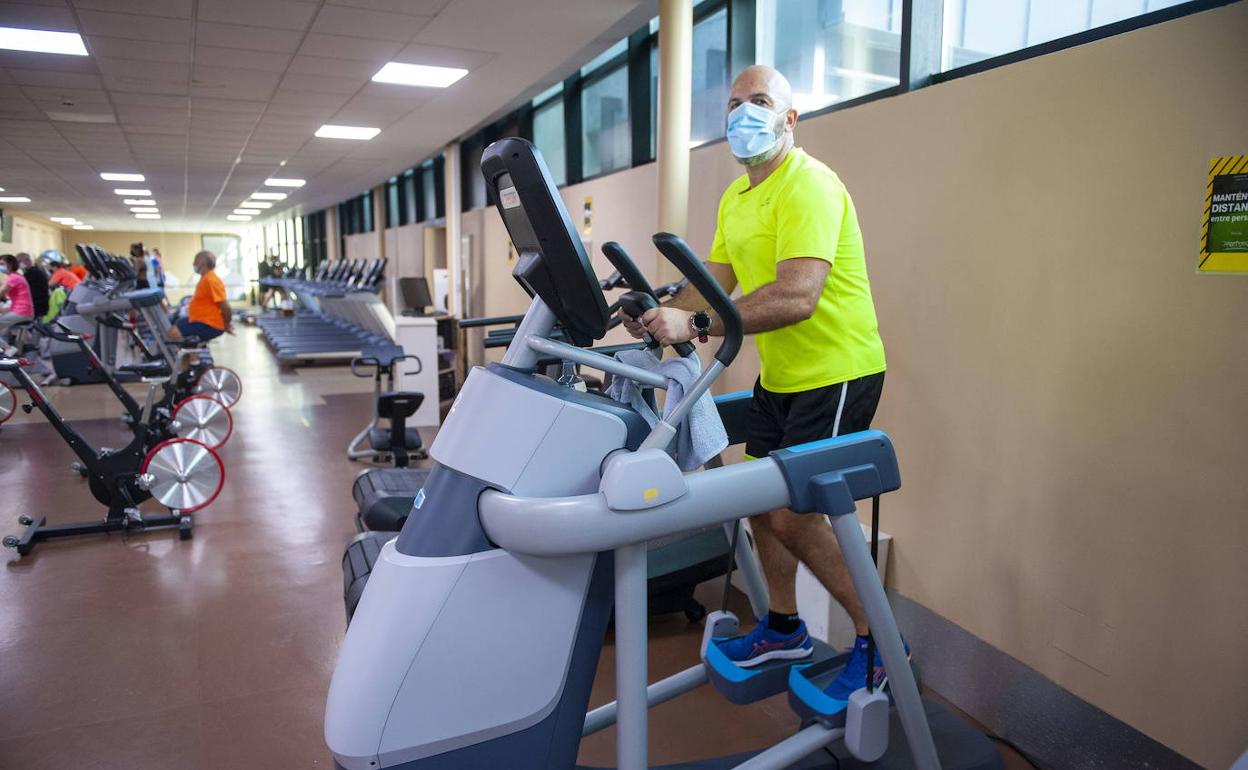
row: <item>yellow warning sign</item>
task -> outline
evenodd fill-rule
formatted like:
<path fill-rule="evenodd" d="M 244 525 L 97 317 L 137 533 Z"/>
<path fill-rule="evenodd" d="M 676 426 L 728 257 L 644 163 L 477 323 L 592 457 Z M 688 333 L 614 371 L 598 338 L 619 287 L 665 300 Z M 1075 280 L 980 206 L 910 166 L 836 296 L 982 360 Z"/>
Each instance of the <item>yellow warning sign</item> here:
<path fill-rule="evenodd" d="M 1248 155 L 1216 157 L 1210 160 L 1203 213 L 1198 271 L 1208 273 L 1248 273 Z"/>

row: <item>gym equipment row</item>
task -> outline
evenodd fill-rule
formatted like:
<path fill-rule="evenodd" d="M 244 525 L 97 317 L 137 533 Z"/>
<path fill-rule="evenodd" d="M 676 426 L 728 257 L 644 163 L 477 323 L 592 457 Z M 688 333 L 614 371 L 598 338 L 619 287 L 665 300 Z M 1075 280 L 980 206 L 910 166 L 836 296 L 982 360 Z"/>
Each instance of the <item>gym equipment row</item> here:
<path fill-rule="evenodd" d="M 383 257 L 370 262 L 362 259 L 352 261 L 340 260 L 322 265 L 313 279 L 261 278 L 261 287 L 284 293 L 296 305 L 292 316 L 277 311 L 267 311 L 256 318 L 256 324 L 282 365 L 291 366 L 318 361 L 347 362 L 362 355 L 364 348 L 393 342 L 393 318 L 378 295 L 387 262 Z"/>
<path fill-rule="evenodd" d="M 67 524 L 48 525 L 46 517 L 19 516 L 22 534 L 4 537 L 3 544 L 26 556 L 38 542 L 67 536 L 176 527 L 182 540 L 192 536 L 192 513 L 209 505 L 221 491 L 226 474 L 217 450 L 228 441 L 234 429 L 230 407 L 242 396 L 242 383 L 232 371 L 216 366 L 197 338 L 169 339 L 170 323 L 162 308 L 163 293 L 158 288 L 133 290 L 133 274 L 128 265 L 92 247 L 78 247 L 89 270 L 89 279 L 75 288 L 59 317 L 50 324 L 35 323 L 32 328 L 58 348 L 60 362 L 83 374 L 82 381 L 104 382 L 123 408 L 122 419 L 133 435 L 124 447 L 113 449 L 92 446 L 54 407 L 27 370 L 33 363 L 26 358 L 0 359 L 0 376 L 14 383 L 30 400 L 21 407 L 28 413 L 38 409 L 79 458 L 71 467 L 86 479 L 93 497 L 107 509 L 103 519 Z M 111 368 L 100 357 L 91 343 L 100 329 L 126 332 L 150 360 Z M 142 405 L 121 384 L 120 376 L 131 375 L 149 386 Z M 18 407 L 15 391 L 6 387 L 0 396 L 0 424 Z M 140 511 L 139 505 L 152 498 L 169 508 L 169 514 L 154 515 Z M 125 320 L 133 313 L 153 337 L 150 345 L 137 334 L 138 323 Z"/>

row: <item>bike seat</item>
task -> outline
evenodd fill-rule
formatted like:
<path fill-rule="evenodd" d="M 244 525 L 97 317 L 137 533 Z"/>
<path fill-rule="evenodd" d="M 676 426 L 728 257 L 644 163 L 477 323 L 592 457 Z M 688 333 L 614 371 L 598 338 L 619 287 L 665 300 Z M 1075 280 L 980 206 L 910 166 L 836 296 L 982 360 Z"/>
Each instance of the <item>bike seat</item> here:
<path fill-rule="evenodd" d="M 147 361 L 143 362 L 123 365 L 118 367 L 119 371 L 135 375 L 141 377 L 160 377 L 167 376 L 171 373 L 167 364 L 163 361 Z"/>

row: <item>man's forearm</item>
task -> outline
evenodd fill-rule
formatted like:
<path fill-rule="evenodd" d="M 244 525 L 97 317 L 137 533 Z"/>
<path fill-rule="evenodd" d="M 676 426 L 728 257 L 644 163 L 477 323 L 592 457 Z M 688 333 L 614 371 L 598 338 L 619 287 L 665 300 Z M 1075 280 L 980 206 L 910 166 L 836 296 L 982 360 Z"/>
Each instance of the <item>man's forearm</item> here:
<path fill-rule="evenodd" d="M 759 288 L 736 301 L 736 306 L 742 321 L 744 334 L 751 334 L 775 330 L 808 319 L 815 310 L 806 294 L 794 291 L 774 281 Z M 723 336 L 724 328 L 718 315 L 713 314 L 710 335 Z"/>

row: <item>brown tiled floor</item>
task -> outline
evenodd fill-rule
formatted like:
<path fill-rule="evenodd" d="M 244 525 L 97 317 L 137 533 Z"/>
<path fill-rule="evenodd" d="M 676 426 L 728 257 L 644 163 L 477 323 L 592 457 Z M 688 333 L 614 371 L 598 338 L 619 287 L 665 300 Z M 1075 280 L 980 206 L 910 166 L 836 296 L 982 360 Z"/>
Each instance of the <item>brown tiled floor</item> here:
<path fill-rule="evenodd" d="M 361 466 L 345 459 L 345 445 L 368 417 L 370 381 L 352 378 L 344 367 L 317 367 L 282 373 L 254 330 L 241 328 L 238 336 L 215 344 L 217 359 L 241 372 L 245 395 L 234 411 L 236 433 L 221 453 L 229 473 L 225 491 L 211 507 L 196 515 L 195 539 L 181 543 L 171 532 L 88 538 L 41 544 L 25 559 L 6 549 L 0 577 L 0 770 L 109 770 L 333 767 L 321 736 L 324 697 L 344 627 L 340 562 L 343 546 L 353 533 L 350 482 Z M 73 456 L 40 416 L 18 414 L 0 433 L 0 532 L 16 531 L 19 513 L 45 515 L 55 522 L 90 518 L 100 511 L 83 482 L 67 470 Z M 780 697 L 748 708 L 733 707 L 705 688 L 652 711 L 650 757 L 655 764 L 760 747 L 786 736 L 797 724 Z M 101 385 L 48 389 L 48 395 L 89 437 L 103 445 L 121 444 L 120 407 Z M 676 615 L 652 625 L 651 678 L 669 674 L 695 662 L 700 631 Z M 613 763 L 613 730 L 586 739 L 581 760 L 603 765 Z M 611 649 L 607 646 L 593 695 L 593 706 L 612 697 Z M 703 586 L 704 601 L 714 601 L 714 586 Z"/>

